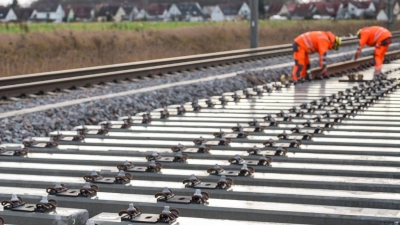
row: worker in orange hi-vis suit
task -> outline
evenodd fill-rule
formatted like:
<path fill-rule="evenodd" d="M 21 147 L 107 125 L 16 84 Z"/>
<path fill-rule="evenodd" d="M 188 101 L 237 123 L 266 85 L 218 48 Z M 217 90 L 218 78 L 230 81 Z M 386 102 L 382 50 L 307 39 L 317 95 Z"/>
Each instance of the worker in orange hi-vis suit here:
<path fill-rule="evenodd" d="M 301 35 L 294 39 L 293 48 L 295 64 L 293 69 L 292 76 L 293 80 L 306 79 L 308 74 L 310 76 L 310 72 L 311 67 L 309 58 L 309 54 L 318 53 L 319 55 L 319 62 L 322 69 L 321 75 L 325 77 L 327 76 L 327 62 L 326 64 L 327 54 L 328 50 L 335 49 L 333 50 L 338 50 L 341 44 L 341 40 L 331 32 L 317 31 L 308 32 Z M 311 77 L 308 78 L 311 79 Z"/>
<path fill-rule="evenodd" d="M 375 46 L 374 59 L 375 73 L 373 74 L 377 75 L 381 74 L 381 69 L 384 59 L 384 57 L 388 49 L 391 42 L 392 35 L 390 31 L 382 27 L 376 26 L 372 26 L 370 27 L 366 27 L 361 29 L 356 33 L 359 39 L 359 47 L 355 55 L 354 59 L 356 59 L 360 56 L 362 48 L 366 45 L 371 46 Z"/>

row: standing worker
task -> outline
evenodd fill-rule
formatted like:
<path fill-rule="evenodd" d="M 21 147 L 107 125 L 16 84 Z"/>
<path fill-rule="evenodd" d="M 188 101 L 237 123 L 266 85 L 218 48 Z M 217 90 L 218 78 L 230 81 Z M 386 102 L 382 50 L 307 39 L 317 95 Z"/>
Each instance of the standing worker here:
<path fill-rule="evenodd" d="M 370 27 L 366 27 L 361 29 L 356 33 L 359 39 L 359 47 L 355 55 L 354 59 L 356 59 L 360 56 L 362 49 L 366 44 L 369 46 L 375 46 L 374 59 L 374 64 L 375 70 L 374 75 L 381 75 L 381 69 L 384 59 L 384 57 L 388 49 L 391 42 L 392 35 L 390 31 L 382 27 L 376 26 L 372 26 Z"/>
<path fill-rule="evenodd" d="M 292 76 L 293 80 L 296 81 L 302 79 L 306 79 L 308 74 L 308 78 L 311 79 L 311 66 L 309 58 L 309 54 L 314 54 L 312 53 L 318 52 L 319 56 L 319 63 L 322 70 L 321 76 L 326 77 L 327 73 L 326 63 L 327 55 L 328 50 L 335 49 L 333 50 L 338 50 L 341 44 L 341 40 L 331 32 L 317 31 L 311 31 L 303 34 L 294 39 L 293 48 L 295 64 L 293 69 Z"/>

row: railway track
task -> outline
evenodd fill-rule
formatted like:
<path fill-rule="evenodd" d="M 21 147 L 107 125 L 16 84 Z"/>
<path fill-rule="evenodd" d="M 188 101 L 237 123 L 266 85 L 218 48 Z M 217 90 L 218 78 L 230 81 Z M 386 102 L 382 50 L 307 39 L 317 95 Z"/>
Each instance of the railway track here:
<path fill-rule="evenodd" d="M 24 145 L 14 144 L 2 144 L 3 151 L 0 155 L 0 199 L 9 200 L 14 193 L 28 203 L 38 203 L 45 195 L 58 201 L 58 216 L 53 213 L 35 214 L 0 209 L 0 215 L 13 224 L 48 224 L 65 218 L 64 224 L 68 224 L 67 214 L 75 215 L 79 209 L 87 210 L 91 218 L 86 224 L 146 224 L 144 217 L 137 217 L 133 206 L 126 212 L 129 204 L 133 203 L 143 214 L 152 213 L 149 220 L 156 218 L 167 207 L 180 209 L 179 224 L 280 225 L 286 224 L 363 225 L 395 225 L 400 221 L 400 170 L 400 157 L 398 136 L 400 91 L 400 70 L 399 60 L 383 66 L 389 80 L 357 83 L 338 83 L 339 77 L 287 86 L 272 83 L 180 105 L 173 105 L 147 113 L 140 113 L 132 117 L 122 117 L 117 121 L 105 121 L 95 126 L 79 126 L 70 131 L 55 131 L 48 137 L 35 137 L 25 140 Z M 329 70 L 332 75 L 342 75 L 348 73 L 362 73 L 367 81 L 371 78 L 370 57 L 365 57 L 358 60 L 331 65 Z M 56 183 L 65 184 L 67 188 L 90 194 L 86 196 L 65 197 L 61 195 L 69 192 L 61 187 L 54 189 Z M 85 224 L 84 220 L 88 215 L 81 211 L 81 216 L 79 220 L 72 216 L 75 224 Z M 387 53 L 387 58 L 393 59 L 400 57 L 400 50 Z M 122 221 L 118 213 L 125 210 L 123 220 L 131 216 L 132 222 Z M 97 185 L 99 189 L 93 195 L 93 187 L 86 186 L 85 182 Z M 47 190 L 60 193 L 48 196 Z M 312 73 L 316 76 L 320 73 L 316 68 Z M 104 179 L 99 179 L 98 171 Z M 118 185 L 114 180 L 123 182 Z"/>
<path fill-rule="evenodd" d="M 156 60 L 96 67 L 61 71 L 0 78 L 0 96 L 4 99 L 32 94 L 43 94 L 47 92 L 57 92 L 66 89 L 75 89 L 81 87 L 89 87 L 95 85 L 100 85 L 112 82 L 128 81 L 133 79 L 148 77 L 156 77 L 165 74 L 169 74 L 180 73 L 186 71 L 192 71 L 229 65 L 239 64 L 245 62 L 260 60 L 292 54 L 292 47 L 290 43 L 285 45 L 273 46 L 254 49 L 239 50 L 215 53 Z M 357 44 L 357 39 L 353 38 L 346 38 L 342 41 L 344 46 Z M 393 32 L 394 38 L 400 37 L 400 32 Z"/>

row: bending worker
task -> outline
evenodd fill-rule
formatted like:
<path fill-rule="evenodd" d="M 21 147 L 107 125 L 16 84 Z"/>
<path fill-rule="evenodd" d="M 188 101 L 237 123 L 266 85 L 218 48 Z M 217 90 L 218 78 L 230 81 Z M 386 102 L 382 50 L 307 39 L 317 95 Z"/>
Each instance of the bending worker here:
<path fill-rule="evenodd" d="M 355 55 L 354 59 L 356 59 L 360 56 L 362 49 L 366 44 L 369 46 L 375 46 L 374 59 L 375 75 L 381 74 L 381 69 L 384 59 L 384 57 L 390 45 L 392 36 L 391 32 L 386 29 L 382 27 L 376 26 L 372 26 L 370 27 L 366 27 L 361 29 L 356 33 L 359 39 L 359 47 Z"/>
<path fill-rule="evenodd" d="M 292 78 L 296 81 L 302 79 L 306 79 L 308 74 L 310 80 L 311 70 L 310 72 L 311 66 L 309 58 L 309 54 L 314 54 L 312 53 L 318 52 L 319 56 L 319 61 L 322 71 L 321 75 L 325 77 L 327 76 L 327 62 L 326 64 L 327 54 L 328 50 L 335 49 L 333 50 L 338 50 L 341 44 L 341 40 L 336 36 L 330 32 L 318 31 L 314 31 L 312 32 L 308 32 L 301 35 L 294 39 L 293 47 L 295 64 L 292 74 Z"/>

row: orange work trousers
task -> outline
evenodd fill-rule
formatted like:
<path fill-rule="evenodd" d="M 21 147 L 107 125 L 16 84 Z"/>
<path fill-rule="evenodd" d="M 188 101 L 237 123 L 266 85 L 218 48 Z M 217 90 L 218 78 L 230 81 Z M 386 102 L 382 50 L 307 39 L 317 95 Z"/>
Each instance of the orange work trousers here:
<path fill-rule="evenodd" d="M 302 78 L 306 78 L 307 72 L 307 70 L 310 70 L 310 62 L 308 52 L 308 50 L 300 46 L 296 43 L 293 43 L 293 55 L 295 63 L 294 68 L 293 66 L 292 79 L 296 81 Z"/>
<path fill-rule="evenodd" d="M 384 61 L 384 58 L 387 51 L 391 42 L 391 38 L 387 38 L 379 43 L 375 46 L 374 59 L 374 64 L 375 68 L 376 68 L 380 69 Z"/>

